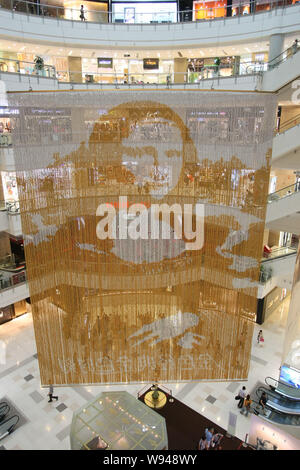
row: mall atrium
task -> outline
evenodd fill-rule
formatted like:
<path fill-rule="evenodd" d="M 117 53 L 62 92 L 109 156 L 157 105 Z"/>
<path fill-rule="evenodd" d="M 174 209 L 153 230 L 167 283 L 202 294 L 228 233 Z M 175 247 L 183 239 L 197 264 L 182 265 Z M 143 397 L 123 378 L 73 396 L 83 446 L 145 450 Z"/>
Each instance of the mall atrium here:
<path fill-rule="evenodd" d="M 273 450 L 300 450 L 300 67 L 300 0 L 87 0 L 0 0 L 0 450 L 104 450 L 118 451 Z"/>

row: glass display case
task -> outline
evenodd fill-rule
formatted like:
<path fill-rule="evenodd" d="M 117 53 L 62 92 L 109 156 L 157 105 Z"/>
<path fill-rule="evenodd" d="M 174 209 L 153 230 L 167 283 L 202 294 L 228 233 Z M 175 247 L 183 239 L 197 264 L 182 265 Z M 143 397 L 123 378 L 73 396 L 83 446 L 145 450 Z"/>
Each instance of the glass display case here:
<path fill-rule="evenodd" d="M 75 412 L 74 412 L 71 426 L 70 441 L 72 450 L 128 450 L 132 449 L 139 450 L 162 450 L 168 448 L 168 443 L 165 419 L 156 412 L 127 392 L 103 392 Z"/>

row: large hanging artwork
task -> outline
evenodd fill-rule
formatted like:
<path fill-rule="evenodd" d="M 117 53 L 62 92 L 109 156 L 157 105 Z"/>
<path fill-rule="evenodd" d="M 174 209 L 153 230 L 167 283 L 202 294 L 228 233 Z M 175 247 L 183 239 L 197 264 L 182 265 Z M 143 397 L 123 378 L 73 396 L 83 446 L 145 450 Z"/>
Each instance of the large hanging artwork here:
<path fill-rule="evenodd" d="M 273 97 L 269 94 L 185 91 L 114 91 L 20 93 L 10 95 L 10 106 L 20 110 L 13 136 L 27 268 L 35 332 L 42 384 L 63 384 L 169 381 L 247 379 L 256 304 L 256 296 L 263 239 L 275 106 Z"/>

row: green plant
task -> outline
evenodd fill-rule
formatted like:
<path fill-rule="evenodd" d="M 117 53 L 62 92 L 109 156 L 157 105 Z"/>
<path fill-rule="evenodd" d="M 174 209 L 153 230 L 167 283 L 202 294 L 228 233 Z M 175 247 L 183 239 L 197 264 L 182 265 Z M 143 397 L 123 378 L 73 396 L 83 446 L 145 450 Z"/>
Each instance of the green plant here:
<path fill-rule="evenodd" d="M 42 57 L 38 56 L 36 56 L 34 60 L 36 70 L 42 70 L 44 67 L 44 61 Z"/>
<path fill-rule="evenodd" d="M 268 281 L 272 276 L 272 269 L 273 268 L 264 266 L 264 264 L 261 264 L 260 267 L 260 282 L 264 283 Z"/>
<path fill-rule="evenodd" d="M 157 389 L 155 390 L 154 390 L 152 394 L 152 398 L 155 402 L 156 399 L 157 401 L 159 397 L 159 393 Z"/>

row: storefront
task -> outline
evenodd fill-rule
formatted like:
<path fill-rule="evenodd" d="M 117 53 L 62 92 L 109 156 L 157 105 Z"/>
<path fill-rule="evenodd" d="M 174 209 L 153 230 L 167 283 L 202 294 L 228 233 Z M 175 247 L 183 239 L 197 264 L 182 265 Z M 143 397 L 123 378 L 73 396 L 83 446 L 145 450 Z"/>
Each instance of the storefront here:
<path fill-rule="evenodd" d="M 94 59 L 82 58 L 82 73 L 83 81 L 88 82 L 113 83 L 129 83 L 133 84 L 148 83 L 166 83 L 168 75 L 171 80 L 174 72 L 174 60 L 160 60 L 159 58 L 133 59 L 128 53 L 128 57 L 123 59 L 107 58 L 99 57 Z"/>
<path fill-rule="evenodd" d="M 80 21 L 80 9 L 82 4 L 84 3 L 85 16 L 86 20 L 100 23 L 108 22 L 108 1 L 86 1 L 82 2 L 82 0 L 52 0 L 42 1 L 36 0 L 38 1 L 32 1 L 27 7 L 25 2 L 16 2 L 15 5 L 16 11 L 23 12 L 51 17 L 68 19 L 66 20 Z"/>
<path fill-rule="evenodd" d="M 104 23 L 108 22 L 108 1 L 101 1 L 103 2 L 93 1 L 71 0 L 63 0 L 64 14 L 64 19 L 76 20 L 80 20 L 80 13 L 81 5 L 84 4 L 84 16 L 87 22 L 88 21 L 99 23 Z"/>
<path fill-rule="evenodd" d="M 2 171 L 1 173 L 2 181 L 3 193 L 6 203 L 14 203 L 18 201 L 19 200 L 18 193 L 17 185 L 16 172 L 8 172 Z"/>
<path fill-rule="evenodd" d="M 202 0 L 200 1 L 193 1 L 193 21 L 197 20 L 206 19 L 213 19 L 219 17 L 226 17 L 227 0 L 219 1 L 210 1 Z"/>
<path fill-rule="evenodd" d="M 239 72 L 240 60 L 240 56 L 228 56 L 226 57 L 217 57 L 203 58 L 189 59 L 188 64 L 188 79 L 189 83 L 196 83 L 202 79 L 207 78 L 212 78 L 215 76 L 231 76 Z"/>
<path fill-rule="evenodd" d="M 124 0 L 112 0 L 112 22 L 119 23 L 162 23 L 177 22 L 177 1 L 167 1 L 153 0 L 152 2 L 132 0 L 129 2 L 124 2 Z"/>
<path fill-rule="evenodd" d="M 267 318 L 281 305 L 284 300 L 290 296 L 290 291 L 284 288 L 276 287 L 267 295 L 262 299 L 258 299 L 257 310 L 256 323 L 262 325 Z"/>
<path fill-rule="evenodd" d="M 3 146 L 8 146 L 12 145 L 12 139 L 11 132 L 12 130 L 15 126 L 15 116 L 17 117 L 19 114 L 19 110 L 14 108 L 2 107 L 0 109 L 0 147 Z"/>
<path fill-rule="evenodd" d="M 27 313 L 31 312 L 31 306 L 25 299 L 5 307 L 0 308 L 0 325 L 5 323 Z"/>
<path fill-rule="evenodd" d="M 246 15 L 260 11 L 267 11 L 271 9 L 271 1 L 270 3 L 265 0 L 229 0 L 212 1 L 210 0 L 197 0 L 193 2 L 193 20 L 201 20 L 205 19 L 208 20 L 220 17 Z M 279 6 L 287 3 L 281 0 L 276 4 Z M 288 4 L 294 3 L 298 0 L 289 0 Z"/>

